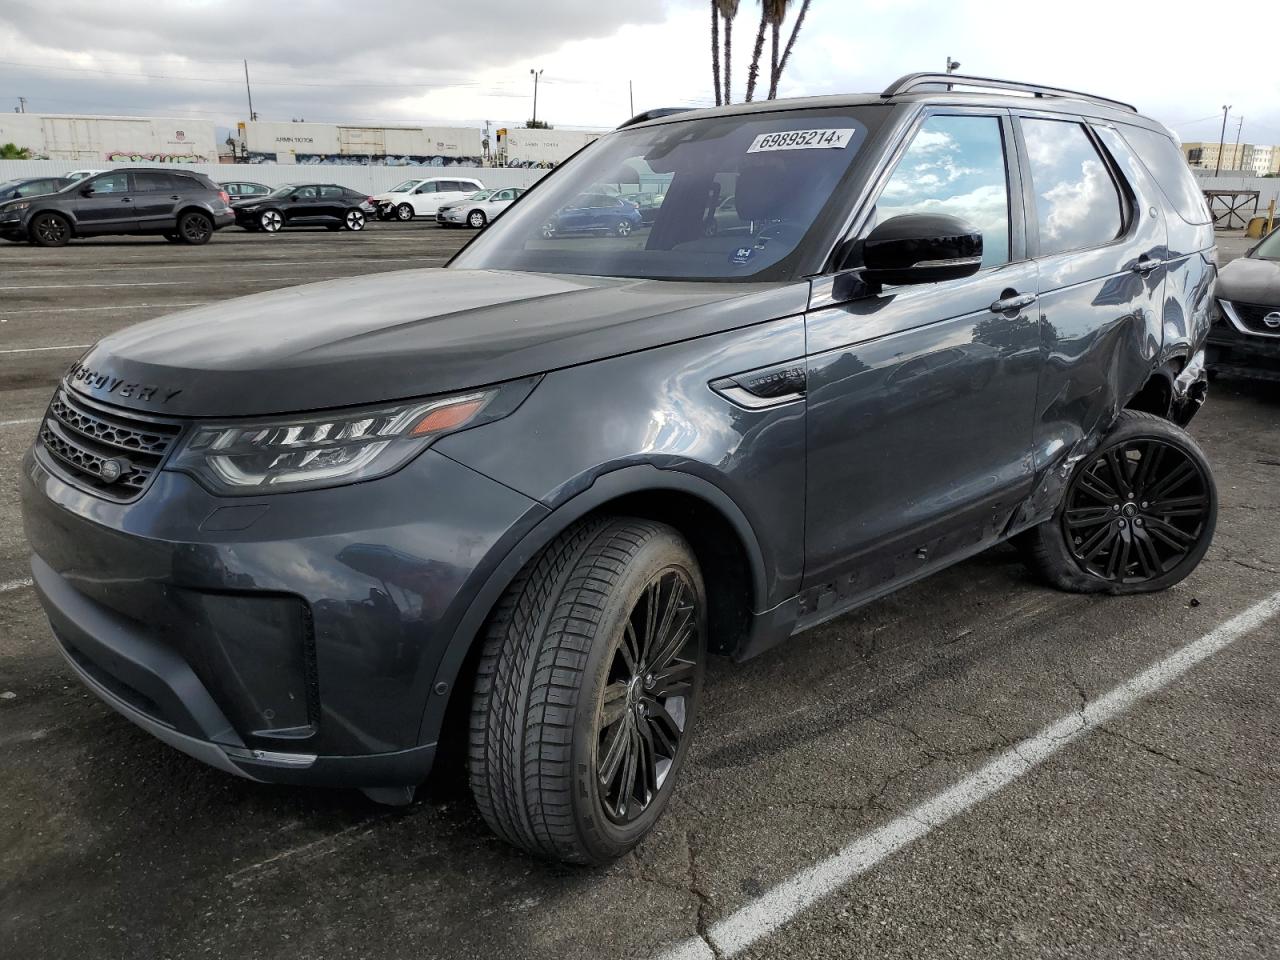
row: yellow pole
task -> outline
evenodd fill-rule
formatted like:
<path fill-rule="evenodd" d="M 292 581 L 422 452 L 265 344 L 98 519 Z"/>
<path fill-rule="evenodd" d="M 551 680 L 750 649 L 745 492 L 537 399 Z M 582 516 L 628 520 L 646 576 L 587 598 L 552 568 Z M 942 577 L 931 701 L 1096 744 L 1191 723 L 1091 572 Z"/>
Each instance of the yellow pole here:
<path fill-rule="evenodd" d="M 1274 196 L 1270 201 L 1268 207 L 1266 228 L 1265 235 L 1269 235 L 1272 230 L 1274 220 L 1276 204 L 1276 199 Z"/>

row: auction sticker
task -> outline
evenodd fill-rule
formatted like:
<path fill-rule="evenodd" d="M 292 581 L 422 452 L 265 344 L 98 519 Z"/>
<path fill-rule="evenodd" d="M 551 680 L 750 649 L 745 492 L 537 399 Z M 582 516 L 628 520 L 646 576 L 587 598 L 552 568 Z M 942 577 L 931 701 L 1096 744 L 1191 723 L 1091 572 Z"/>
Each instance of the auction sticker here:
<path fill-rule="evenodd" d="M 756 136 L 746 153 L 752 153 L 783 150 L 841 148 L 847 146 L 855 132 L 853 128 L 797 130 L 763 134 Z"/>

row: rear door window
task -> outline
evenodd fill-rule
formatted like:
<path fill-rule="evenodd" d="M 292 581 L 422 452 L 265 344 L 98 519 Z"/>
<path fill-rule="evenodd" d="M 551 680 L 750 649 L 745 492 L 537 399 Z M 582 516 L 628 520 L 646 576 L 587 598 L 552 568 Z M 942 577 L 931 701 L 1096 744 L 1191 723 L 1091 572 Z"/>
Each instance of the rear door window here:
<path fill-rule="evenodd" d="M 873 225 L 902 214 L 943 214 L 958 217 L 983 232 L 983 267 L 1007 263 L 1010 255 L 1010 212 L 1006 159 L 999 117 L 976 115 L 933 115 L 925 120 L 887 183 L 877 203 Z"/>
<path fill-rule="evenodd" d="M 1181 152 L 1171 139 L 1155 131 L 1121 123 L 1117 128 L 1159 185 L 1166 198 L 1185 222 L 1198 225 L 1211 223 L 1211 218 L 1203 194 Z"/>
<path fill-rule="evenodd" d="M 322 199 L 345 199 L 346 194 L 343 188 L 339 186 L 322 186 L 320 189 L 320 195 Z"/>
<path fill-rule="evenodd" d="M 1042 256 L 1100 246 L 1115 240 L 1123 229 L 1123 202 L 1109 170 L 1082 125 L 1075 122 L 1034 118 L 1020 118 L 1034 193 L 1039 233 L 1039 251 Z"/>
<path fill-rule="evenodd" d="M 160 172 L 142 171 L 133 173 L 134 183 L 134 189 L 139 192 L 158 192 L 175 190 L 178 186 L 173 177 L 166 173 Z"/>

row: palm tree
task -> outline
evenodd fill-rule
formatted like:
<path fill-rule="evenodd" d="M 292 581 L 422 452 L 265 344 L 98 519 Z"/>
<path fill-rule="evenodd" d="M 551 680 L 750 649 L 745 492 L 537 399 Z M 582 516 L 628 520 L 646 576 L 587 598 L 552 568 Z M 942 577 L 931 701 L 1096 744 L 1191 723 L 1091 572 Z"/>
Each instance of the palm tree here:
<path fill-rule="evenodd" d="M 710 4 L 711 12 L 711 28 L 712 60 L 715 100 L 717 106 L 722 105 L 720 65 L 719 16 L 718 0 L 711 0 Z"/>
<path fill-rule="evenodd" d="M 772 61 L 771 80 L 768 99 L 775 100 L 780 79 L 790 56 L 810 4 L 810 0 L 803 0 L 790 35 L 780 57 L 778 53 L 780 28 L 786 14 L 786 10 L 789 0 L 764 0 L 765 7 L 773 6 L 776 15 L 772 20 Z"/>
<path fill-rule="evenodd" d="M 727 105 L 732 102 L 731 97 L 731 57 L 732 25 L 738 11 L 739 0 L 718 0 L 717 6 L 724 21 L 723 85 L 723 103 Z"/>
<path fill-rule="evenodd" d="M 764 42 L 770 7 L 768 0 L 761 0 L 761 16 L 754 44 L 751 62 L 749 70 L 747 88 L 745 98 L 746 102 L 752 102 L 758 78 L 760 59 Z"/>

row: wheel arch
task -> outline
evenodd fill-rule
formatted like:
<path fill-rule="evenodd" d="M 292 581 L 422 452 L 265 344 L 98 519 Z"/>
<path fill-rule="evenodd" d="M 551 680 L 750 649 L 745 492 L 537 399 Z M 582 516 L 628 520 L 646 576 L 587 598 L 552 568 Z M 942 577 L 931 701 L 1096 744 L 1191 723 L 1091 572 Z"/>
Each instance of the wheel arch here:
<path fill-rule="evenodd" d="M 215 221 L 213 214 L 206 208 L 196 203 L 190 203 L 179 208 L 175 215 L 175 223 L 181 220 L 182 217 L 191 213 L 198 213 L 208 218 L 213 224 Z"/>
<path fill-rule="evenodd" d="M 1164 363 L 1152 370 L 1143 384 L 1125 405 L 1124 409 L 1150 413 L 1171 421 L 1175 396 L 1174 382 L 1186 363 L 1185 353 L 1179 352 L 1166 358 Z"/>
<path fill-rule="evenodd" d="M 708 593 L 709 649 L 721 653 L 732 653 L 736 644 L 745 637 L 757 606 L 765 601 L 768 579 L 763 552 L 750 522 L 729 495 L 707 479 L 674 470 L 662 470 L 650 465 L 636 465 L 602 475 L 588 488 L 552 510 L 507 551 L 484 580 L 453 627 L 450 642 L 431 679 L 418 742 L 422 743 L 465 729 L 471 694 L 471 681 L 481 645 L 483 628 L 492 610 L 515 577 L 544 546 L 573 524 L 593 515 L 637 516 L 674 526 L 689 542 L 701 567 Z"/>

